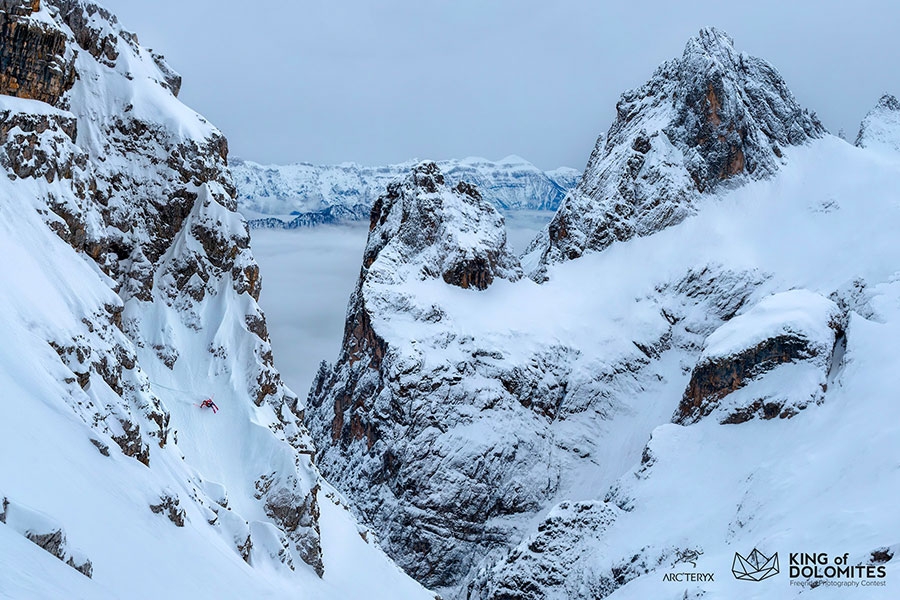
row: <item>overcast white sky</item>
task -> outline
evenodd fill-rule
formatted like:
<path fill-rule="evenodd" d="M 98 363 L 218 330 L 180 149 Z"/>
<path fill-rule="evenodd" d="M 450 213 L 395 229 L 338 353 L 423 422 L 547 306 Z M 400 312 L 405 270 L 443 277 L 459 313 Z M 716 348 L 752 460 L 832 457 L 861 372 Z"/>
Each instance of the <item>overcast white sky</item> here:
<path fill-rule="evenodd" d="M 609 128 L 619 93 L 644 82 L 659 63 L 681 54 L 685 41 L 703 26 L 715 25 L 731 33 L 737 48 L 766 59 L 778 67 L 800 102 L 817 113 L 832 133 L 844 128 L 851 139 L 865 113 L 885 91 L 900 94 L 900 10 L 894 1 L 847 0 L 796 1 L 762 0 L 749 2 L 637 0 L 611 3 L 593 0 L 273 0 L 262 2 L 223 0 L 102 0 L 147 45 L 163 53 L 184 77 L 181 99 L 214 122 L 229 137 L 232 155 L 265 163 L 353 161 L 373 165 L 419 158 L 449 158 L 473 155 L 496 159 L 515 153 L 546 169 L 564 165 L 582 169 L 598 133 Z"/>

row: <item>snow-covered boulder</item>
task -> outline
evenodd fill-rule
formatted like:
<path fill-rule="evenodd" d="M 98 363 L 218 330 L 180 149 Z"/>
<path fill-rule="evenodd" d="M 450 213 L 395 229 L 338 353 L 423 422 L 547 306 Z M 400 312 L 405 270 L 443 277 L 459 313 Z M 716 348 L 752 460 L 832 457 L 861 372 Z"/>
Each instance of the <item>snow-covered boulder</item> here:
<path fill-rule="evenodd" d="M 769 177 L 782 165 L 783 147 L 801 144 L 823 135 L 824 129 L 815 116 L 802 109 L 775 68 L 763 60 L 735 51 L 731 38 L 718 29 L 707 28 L 688 41 L 681 58 L 663 63 L 644 86 L 625 92 L 617 104 L 617 117 L 606 135 L 599 138 L 578 186 L 567 195 L 547 230 L 534 241 L 528 252 L 538 254 L 540 264 L 533 276 L 541 280 L 548 264 L 576 258 L 588 251 L 600 251 L 617 241 L 648 235 L 679 222 L 694 212 L 699 196 L 745 180 Z"/>
<path fill-rule="evenodd" d="M 678 423 L 692 423 L 715 412 L 723 423 L 740 423 L 755 417 L 766 419 L 791 417 L 811 403 L 821 400 L 827 388 L 827 377 L 834 365 L 834 355 L 845 334 L 846 317 L 833 301 L 807 290 L 793 290 L 768 296 L 745 312 L 722 325 L 707 338 L 675 418 Z"/>
<path fill-rule="evenodd" d="M 862 122 L 855 142 L 856 146 L 890 154 L 900 153 L 900 102 L 894 95 L 886 94 L 881 97 L 876 105 L 866 116 Z"/>

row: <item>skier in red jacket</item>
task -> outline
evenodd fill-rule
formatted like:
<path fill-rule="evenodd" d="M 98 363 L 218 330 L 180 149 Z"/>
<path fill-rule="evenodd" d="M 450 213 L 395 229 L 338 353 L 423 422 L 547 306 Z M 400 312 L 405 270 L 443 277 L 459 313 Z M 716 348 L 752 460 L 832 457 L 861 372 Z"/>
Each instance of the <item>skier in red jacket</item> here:
<path fill-rule="evenodd" d="M 218 409 L 217 405 L 213 401 L 211 398 L 206 398 L 200 405 L 201 408 L 210 408 L 213 410 L 214 414 L 217 413 Z"/>

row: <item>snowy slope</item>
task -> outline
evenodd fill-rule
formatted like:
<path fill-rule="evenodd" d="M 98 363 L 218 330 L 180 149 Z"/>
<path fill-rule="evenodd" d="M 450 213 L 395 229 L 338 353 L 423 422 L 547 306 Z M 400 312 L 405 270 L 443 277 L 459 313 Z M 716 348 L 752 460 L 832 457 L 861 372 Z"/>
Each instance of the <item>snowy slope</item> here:
<path fill-rule="evenodd" d="M 234 189 L 226 163 L 227 143 L 219 131 L 176 99 L 180 78 L 155 54 L 144 48 L 101 6 L 80 0 L 9 2 L 2 4 L 4 75 L 15 73 L 19 83 L 3 78 L 0 105 L 0 248 L 8 266 L 0 293 L 0 405 L 5 416 L 0 427 L 0 595 L 16 597 L 353 597 L 361 587 L 403 597 L 432 597 L 357 532 L 357 524 L 311 462 L 309 437 L 301 421 L 304 407 L 275 372 L 263 314 L 257 305 L 260 281 L 245 222 L 235 210 Z M 210 395 L 220 407 L 217 415 L 196 405 Z"/>
<path fill-rule="evenodd" d="M 673 176 L 663 188 L 691 197 L 678 219 L 559 260 L 544 260 L 541 281 L 504 275 L 472 290 L 441 277 L 427 238 L 416 238 L 417 224 L 454 223 L 456 229 L 440 239 L 462 240 L 455 252 L 463 253 L 476 221 L 457 205 L 404 206 L 397 216 L 376 211 L 357 289 L 351 298 L 342 351 L 333 365 L 323 365 L 311 392 L 307 417 L 321 467 L 379 533 L 385 548 L 412 575 L 453 599 L 635 598 L 840 597 L 840 590 L 788 585 L 788 552 L 848 552 L 855 563 L 882 560 L 897 548 L 898 439 L 890 379 L 896 366 L 889 350 L 900 315 L 897 304 L 900 165 L 823 133 L 817 121 L 797 105 L 769 65 L 733 52 L 724 33 L 705 31 L 674 66 L 689 80 L 709 74 L 684 65 L 708 64 L 693 53 L 710 43 L 729 59 L 711 61 L 725 85 L 715 100 L 745 123 L 744 167 L 756 158 L 759 175 L 734 173 L 734 180 L 698 191 L 685 163 L 662 164 Z M 767 554 L 782 552 L 783 573 L 758 585 L 737 580 L 729 573 L 735 551 L 747 555 L 754 546 Z M 728 166 L 736 155 L 694 139 L 697 164 Z M 663 582 L 664 574 L 684 569 L 715 571 L 715 585 Z M 769 99 L 775 120 L 766 125 L 745 102 L 748 89 Z M 607 207 L 587 200 L 580 214 L 563 204 L 575 224 L 589 222 Z M 763 132 L 782 118 L 786 143 L 775 152 Z M 608 146 L 609 157 L 634 149 L 632 136 Z M 371 249 L 409 245 L 414 239 L 416 252 L 384 255 Z M 884 588 L 872 588 L 859 597 L 891 597 Z M 412 229 L 382 228 L 395 217 Z M 634 182 L 627 168 L 618 172 L 626 186 Z M 894 562 L 887 562 L 888 577 L 898 577 Z M 653 114 L 656 104 L 634 100 Z M 504 240 L 500 230 L 481 239 Z M 716 103 L 706 96 L 700 114 Z M 647 116 L 636 107 L 635 122 Z"/>
<path fill-rule="evenodd" d="M 340 223 L 367 219 L 372 205 L 390 182 L 403 176 L 415 165 L 416 161 L 380 167 L 366 167 L 350 163 L 331 166 L 318 166 L 304 163 L 289 165 L 261 165 L 248 161 L 233 161 L 232 170 L 237 188 L 239 207 L 251 221 L 252 227 L 307 227 L 327 223 Z M 480 158 L 439 161 L 438 166 L 452 184 L 462 181 L 476 185 L 486 199 L 500 209 L 555 210 L 566 193 L 575 186 L 580 175 L 576 170 L 565 167 L 545 172 L 519 157 L 511 156 L 496 162 Z"/>

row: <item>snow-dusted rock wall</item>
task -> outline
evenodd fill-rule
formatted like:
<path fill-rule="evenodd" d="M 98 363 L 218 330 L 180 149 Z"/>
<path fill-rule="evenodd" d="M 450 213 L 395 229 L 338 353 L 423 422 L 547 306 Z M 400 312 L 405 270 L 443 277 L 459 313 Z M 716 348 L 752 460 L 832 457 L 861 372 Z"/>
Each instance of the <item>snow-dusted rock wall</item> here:
<path fill-rule="evenodd" d="M 525 446 L 538 453 L 545 444 L 531 435 L 517 454 L 515 436 L 512 431 L 502 455 L 485 454 L 450 486 L 442 477 L 429 478 L 428 472 L 454 472 L 488 447 L 464 447 L 466 438 L 453 430 L 468 413 L 473 394 L 487 405 L 512 399 L 493 378 L 492 350 L 472 339 L 447 335 L 442 343 L 461 358 L 451 370 L 441 361 L 432 364 L 415 345 L 430 349 L 435 342 L 430 335 L 397 347 L 385 339 L 397 339 L 393 333 L 406 327 L 441 325 L 446 318 L 440 301 L 420 304 L 408 290 L 418 283 L 439 291 L 445 287 L 471 295 L 521 278 L 521 269 L 506 244 L 502 218 L 474 187 L 462 182 L 451 188 L 435 163 L 421 163 L 402 180 L 389 185 L 386 193 L 375 202 L 359 283 L 350 301 L 341 357 L 334 366 L 323 366 L 311 391 L 308 422 L 323 450 L 317 459 L 323 472 L 360 504 L 358 508 L 381 528 L 381 540 L 398 563 L 425 582 L 447 586 L 466 570 L 472 559 L 457 543 L 461 537 L 476 546 L 491 547 L 498 526 L 485 525 L 485 520 L 530 509 L 542 493 L 522 487 L 516 476 L 534 479 Z M 432 414 L 419 408 L 436 393 L 445 398 Z"/>
<path fill-rule="evenodd" d="M 5 497 L 0 494 L 0 522 L 88 578 L 92 576 L 93 567 L 90 559 L 69 544 L 65 531 L 60 525 L 51 518 L 21 505 Z"/>
<path fill-rule="evenodd" d="M 54 105 L 73 86 L 76 76 L 74 63 L 75 51 L 71 42 L 62 31 L 34 15 L 40 8 L 40 0 L 5 0 L 0 6 L 0 61 L 4 66 L 0 79 L 0 94 L 40 100 Z"/>
<path fill-rule="evenodd" d="M 255 420 L 267 426 L 272 444 L 291 467 L 273 477 L 263 463 L 249 481 L 272 478 L 258 495 L 265 514 L 291 537 L 303 559 L 321 571 L 316 512 L 316 476 L 307 455 L 311 452 L 297 397 L 285 388 L 274 368 L 264 318 L 256 303 L 260 282 L 258 267 L 250 254 L 247 227 L 236 211 L 235 192 L 227 166 L 227 144 L 222 134 L 175 99 L 180 80 L 161 58 L 142 48 L 108 11 L 87 1 L 49 1 L 33 12 L 3 13 L 7 28 L 2 51 L 8 55 L 7 80 L 22 82 L 6 88 L 20 97 L 2 99 L 0 163 L 8 172 L 13 190 L 32 197 L 48 226 L 108 278 L 109 299 L 81 316 L 82 328 L 49 330 L 47 341 L 73 375 L 72 409 L 102 438 L 114 442 L 126 454 L 151 467 L 156 450 L 166 447 L 177 424 L 159 396 L 168 393 L 151 379 L 175 389 L 231 390 L 219 400 L 239 419 L 261 409 Z M 224 387 L 215 373 L 229 373 L 233 382 Z M 210 378 L 209 383 L 197 387 L 192 378 Z M 60 78 L 70 68 L 78 75 Z M 37 67 L 51 64 L 49 75 Z"/>
<path fill-rule="evenodd" d="M 795 290 L 768 296 L 741 315 L 730 320 L 711 334 L 707 339 L 675 418 L 676 422 L 687 423 L 694 422 L 715 412 L 721 413 L 721 423 L 741 423 L 756 417 L 767 419 L 778 417 L 788 418 L 823 398 L 829 374 L 840 360 L 839 344 L 843 341 L 846 318 L 835 303 L 828 299 L 805 290 Z"/>

